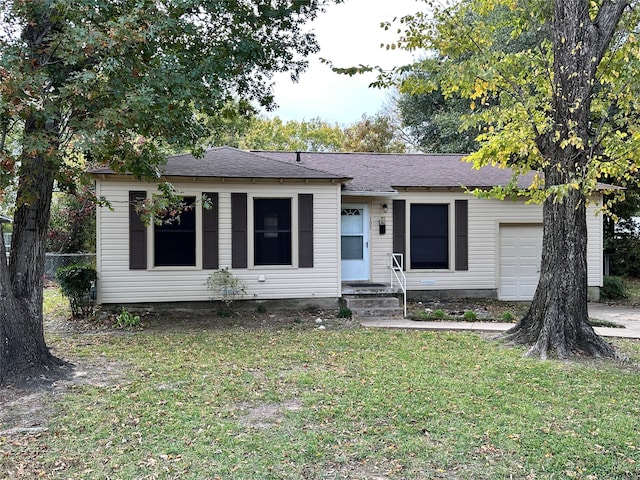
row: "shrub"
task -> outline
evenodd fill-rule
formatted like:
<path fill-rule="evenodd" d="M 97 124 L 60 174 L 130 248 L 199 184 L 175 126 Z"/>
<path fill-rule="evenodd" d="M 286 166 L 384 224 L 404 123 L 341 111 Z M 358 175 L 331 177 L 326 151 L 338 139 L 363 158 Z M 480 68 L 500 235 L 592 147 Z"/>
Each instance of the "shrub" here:
<path fill-rule="evenodd" d="M 429 311 L 422 310 L 418 310 L 416 311 L 410 312 L 409 317 L 411 320 L 418 321 L 424 321 L 429 319 L 430 317 L 431 312 Z"/>
<path fill-rule="evenodd" d="M 339 318 L 352 318 L 353 314 L 352 310 L 348 307 L 342 306 L 339 310 L 337 314 L 338 319 Z"/>
<path fill-rule="evenodd" d="M 90 265 L 84 264 L 75 264 L 67 267 L 59 268 L 56 272 L 56 276 L 60 285 L 62 294 L 69 300 L 71 308 L 72 317 L 77 318 L 89 315 L 93 308 L 93 300 L 91 297 L 91 289 L 97 278 L 96 270 Z"/>
<path fill-rule="evenodd" d="M 124 328 L 137 327 L 141 325 L 141 321 L 139 316 L 131 313 L 127 311 L 123 308 L 121 313 L 116 317 L 116 322 L 114 326 L 118 328 Z"/>
<path fill-rule="evenodd" d="M 440 320 L 444 319 L 446 315 L 444 311 L 440 309 L 438 309 L 432 312 L 432 317 L 436 319 Z"/>
<path fill-rule="evenodd" d="M 265 305 L 263 304 L 259 304 L 256 309 L 257 313 L 262 313 L 260 314 L 266 313 L 267 310 Z"/>
<path fill-rule="evenodd" d="M 501 316 L 501 319 L 506 322 L 513 322 L 515 318 L 515 317 L 511 312 L 507 311 L 505 312 L 503 312 Z"/>
<path fill-rule="evenodd" d="M 476 321 L 478 317 L 476 312 L 469 310 L 468 310 L 463 313 L 463 318 L 468 321 Z"/>
<path fill-rule="evenodd" d="M 618 299 L 627 297 L 627 290 L 623 280 L 620 277 L 606 276 L 603 279 L 603 286 L 600 291 L 602 296 L 607 299 Z"/>
<path fill-rule="evenodd" d="M 224 268 L 214 272 L 209 275 L 205 284 L 212 293 L 211 301 L 222 301 L 226 308 L 228 314 L 230 312 L 233 301 L 245 295 L 246 291 L 245 285 L 242 280 L 237 278 L 230 272 L 228 268 Z M 223 316 L 219 311 L 217 316 Z"/>

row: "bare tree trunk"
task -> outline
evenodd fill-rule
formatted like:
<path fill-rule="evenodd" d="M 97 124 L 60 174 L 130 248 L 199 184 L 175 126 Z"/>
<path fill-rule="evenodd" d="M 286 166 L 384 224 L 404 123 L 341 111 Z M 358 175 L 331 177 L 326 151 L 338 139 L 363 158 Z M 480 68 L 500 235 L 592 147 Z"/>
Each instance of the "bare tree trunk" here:
<path fill-rule="evenodd" d="M 23 155 L 21 168 L 30 175 L 22 175 L 17 194 L 17 207 L 14 218 L 14 231 L 10 261 L 7 267 L 3 242 L 0 263 L 0 296 L 2 300 L 0 307 L 0 385 L 12 382 L 20 382 L 31 376 L 45 374 L 64 363 L 51 354 L 45 342 L 43 322 L 43 289 L 46 236 L 53 186 L 53 173 L 45 158 Z M 28 135 L 39 127 L 29 120 L 25 129 Z"/>
<path fill-rule="evenodd" d="M 549 355 L 555 355 L 560 358 L 566 358 L 573 354 L 578 353 L 615 358 L 616 354 L 614 348 L 599 337 L 588 322 L 587 301 L 587 234 L 585 204 L 585 197 L 575 189 L 562 203 L 548 199 L 543 206 L 544 218 L 543 252 L 539 282 L 529 311 L 519 323 L 503 335 L 505 339 L 522 344 L 531 345 L 527 355 L 545 358 Z"/>
<path fill-rule="evenodd" d="M 49 374 L 64 363 L 51 354 L 45 342 L 43 319 L 43 292 L 46 239 L 55 174 L 61 160 L 60 143 L 61 108 L 54 96 L 46 96 L 42 107 L 28 109 L 23 132 L 23 147 L 18 174 L 19 181 L 17 194 L 10 262 L 6 264 L 6 256 L 3 252 L 0 261 L 0 362 L 0 384 L 18 383 L 31 377 Z M 49 34 L 57 27 L 52 15 L 56 13 L 43 3 L 42 9 L 35 8 L 32 12 L 33 18 L 24 25 L 21 36 L 27 46 L 25 51 L 30 60 L 24 63 L 31 75 L 40 82 L 35 88 L 40 88 L 46 93 L 55 90 L 64 75 L 64 64 L 51 56 L 55 50 L 49 43 Z"/>

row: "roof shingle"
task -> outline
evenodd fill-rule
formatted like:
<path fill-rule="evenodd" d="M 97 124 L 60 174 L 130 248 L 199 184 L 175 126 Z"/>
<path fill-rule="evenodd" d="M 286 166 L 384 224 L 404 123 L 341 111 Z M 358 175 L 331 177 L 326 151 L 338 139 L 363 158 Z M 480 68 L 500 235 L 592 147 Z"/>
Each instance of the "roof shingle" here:
<path fill-rule="evenodd" d="M 306 179 L 327 179 L 345 182 L 344 191 L 392 193 L 398 188 L 408 187 L 431 188 L 488 188 L 509 183 L 513 174 L 511 170 L 488 166 L 476 170 L 472 164 L 463 160 L 464 155 L 456 154 L 391 154 L 369 153 L 298 152 L 272 151 L 245 151 L 230 147 L 218 147 L 207 150 L 202 158 L 197 158 L 190 154 L 175 155 L 168 158 L 165 166 L 161 167 L 162 176 L 177 176 L 223 178 Z M 527 188 L 531 183 L 531 174 L 519 179 L 520 188 Z M 90 170 L 95 174 L 114 174 L 112 170 L 107 167 Z"/>
<path fill-rule="evenodd" d="M 295 152 L 254 151 L 262 156 L 349 177 L 353 179 L 344 188 L 349 191 L 391 192 L 400 187 L 454 187 L 485 188 L 508 184 L 514 174 L 511 170 L 488 166 L 480 169 L 474 169 L 472 164 L 463 160 L 464 155 L 456 154 L 394 154 L 305 152 L 300 154 L 300 160 L 297 164 Z M 531 184 L 531 177 L 527 176 L 520 181 L 520 186 L 525 188 Z"/>
<path fill-rule="evenodd" d="M 346 180 L 346 175 L 330 173 L 293 163 L 230 147 L 218 147 L 207 150 L 202 158 L 197 158 L 190 154 L 182 154 L 169 157 L 166 164 L 160 168 L 161 174 L 168 177 L 176 176 L 224 178 L 317 179 Z M 114 173 L 109 167 L 103 167 L 90 170 L 92 174 L 112 174 Z"/>

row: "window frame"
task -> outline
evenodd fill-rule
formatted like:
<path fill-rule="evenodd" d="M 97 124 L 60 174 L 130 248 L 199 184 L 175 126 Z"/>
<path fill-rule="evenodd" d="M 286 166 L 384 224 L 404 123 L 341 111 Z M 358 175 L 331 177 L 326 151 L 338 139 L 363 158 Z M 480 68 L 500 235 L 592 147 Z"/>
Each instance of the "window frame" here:
<path fill-rule="evenodd" d="M 452 214 L 450 202 L 410 202 L 407 210 L 408 220 L 407 244 L 408 250 L 408 260 L 406 263 L 409 270 L 416 271 L 424 271 L 445 272 L 452 271 L 452 254 L 455 248 L 452 244 L 454 237 L 452 230 Z M 444 230 L 446 237 L 439 235 L 434 235 L 430 237 L 426 237 L 422 236 L 422 238 L 445 239 L 446 251 L 445 257 L 446 261 L 446 266 L 416 266 L 417 261 L 414 263 L 414 254 L 417 249 L 414 248 L 414 233 L 413 231 L 414 209 L 422 206 L 429 207 L 438 207 L 443 208 L 446 216 L 446 227 Z"/>
<path fill-rule="evenodd" d="M 253 196 L 251 199 L 251 216 L 249 225 L 251 242 L 250 248 L 251 256 L 251 268 L 289 268 L 296 267 L 297 249 L 297 245 L 298 237 L 296 217 L 297 213 L 297 203 L 292 196 L 280 197 L 282 196 Z M 288 224 L 288 228 L 281 228 L 279 224 L 275 231 L 267 232 L 263 222 L 260 229 L 257 228 L 259 219 L 258 213 L 261 209 L 258 204 L 260 202 L 287 202 L 288 206 Z M 263 242 L 266 238 L 277 239 L 283 234 L 288 238 L 288 263 L 278 262 L 271 262 L 267 260 L 259 260 L 259 256 L 262 249 L 259 246 L 259 233 L 265 234 L 269 233 L 271 237 L 262 237 Z"/>
<path fill-rule="evenodd" d="M 202 223 L 197 206 L 197 195 L 192 195 L 186 194 L 182 196 L 182 200 L 189 200 L 190 209 L 185 211 L 181 215 L 188 213 L 191 218 L 192 215 L 192 229 L 188 230 L 172 229 L 176 224 L 164 225 L 160 225 L 152 224 L 149 226 L 151 231 L 150 240 L 151 244 L 150 253 L 150 257 L 152 269 L 197 269 L 201 264 L 198 245 L 198 234 L 202 229 Z M 158 264 L 158 233 L 167 233 L 173 231 L 176 233 L 190 233 L 189 243 L 193 244 L 193 263 L 167 264 Z M 166 232 L 157 232 L 163 228 L 167 228 Z"/>

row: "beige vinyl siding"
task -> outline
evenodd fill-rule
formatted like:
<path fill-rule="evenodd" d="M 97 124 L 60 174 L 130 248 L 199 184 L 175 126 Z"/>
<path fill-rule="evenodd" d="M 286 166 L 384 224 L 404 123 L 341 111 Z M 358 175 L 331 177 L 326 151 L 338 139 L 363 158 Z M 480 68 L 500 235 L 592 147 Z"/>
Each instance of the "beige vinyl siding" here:
<path fill-rule="evenodd" d="M 182 183 L 174 181 L 174 186 L 185 195 L 200 198 L 203 192 L 218 192 L 219 232 L 219 252 L 220 268 L 231 267 L 231 218 L 230 203 L 231 193 L 248 193 L 248 217 L 249 269 L 231 269 L 232 273 L 246 283 L 247 299 L 309 298 L 335 298 L 340 296 L 339 267 L 339 213 L 340 185 L 317 182 L 276 182 L 240 183 L 195 181 Z M 129 190 L 145 190 L 151 194 L 154 190 L 153 186 L 125 180 L 102 180 L 97 180 L 97 193 L 109 201 L 113 210 L 104 207 L 98 208 L 98 302 L 107 304 L 120 303 L 186 301 L 201 301 L 209 299 L 210 293 L 204 285 L 210 270 L 202 270 L 202 227 L 201 208 L 196 209 L 196 240 L 197 246 L 196 267 L 153 267 L 153 227 L 149 227 L 148 244 L 148 270 L 129 270 L 128 195 Z M 252 218 L 253 198 L 291 198 L 292 212 L 292 266 L 267 266 L 253 267 L 253 229 Z M 297 268 L 297 200 L 299 192 L 314 194 L 314 268 Z"/>
<path fill-rule="evenodd" d="M 459 192 L 418 191 L 414 192 L 400 192 L 397 197 L 372 201 L 372 282 L 388 282 L 390 277 L 385 258 L 392 248 L 392 200 L 405 200 L 407 204 L 407 244 L 409 244 L 410 234 L 409 214 L 411 203 L 449 204 L 449 270 L 411 270 L 410 265 L 410 247 L 407 245 L 406 272 L 408 290 L 454 290 L 465 289 L 494 290 L 498 288 L 499 280 L 499 224 L 523 224 L 542 225 L 542 206 L 533 204 L 528 205 L 523 201 L 481 199 Z M 600 203 L 589 205 L 587 210 L 588 238 L 588 286 L 599 286 L 602 282 L 602 215 L 595 215 Z M 468 253 L 469 269 L 464 271 L 455 271 L 454 212 L 454 200 L 468 200 Z M 377 219 L 382 210 L 376 211 L 376 206 L 386 202 L 388 209 L 385 215 L 388 232 L 383 236 L 378 236 Z"/>

